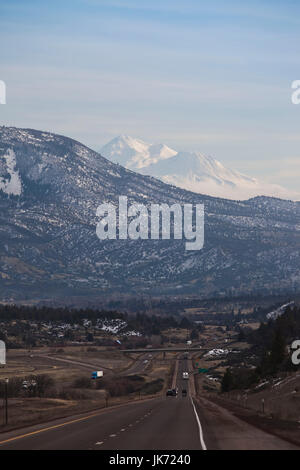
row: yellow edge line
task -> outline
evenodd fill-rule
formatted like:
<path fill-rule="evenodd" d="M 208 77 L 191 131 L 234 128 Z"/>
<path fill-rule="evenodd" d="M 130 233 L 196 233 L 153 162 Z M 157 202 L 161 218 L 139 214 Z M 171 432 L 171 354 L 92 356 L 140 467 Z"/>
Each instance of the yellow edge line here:
<path fill-rule="evenodd" d="M 101 414 L 101 412 L 99 412 L 80 418 L 66 422 L 56 425 L 45 428 L 25 434 L 13 437 L 0 442 L 0 445 L 13 441 L 37 434 L 51 430 L 68 425 L 74 423 L 89 419 L 90 418 L 97 416 Z"/>
<path fill-rule="evenodd" d="M 103 411 L 103 408 L 102 410 L 84 417 L 69 421 L 56 425 L 55 425 L 35 431 L 21 435 L 17 436 L 1 441 L 0 440 L 0 445 L 13 441 L 28 437 L 34 435 L 51 430 L 65 426 L 69 424 L 71 424 L 85 420 L 101 415 Z M 111 410 L 113 409 L 109 410 L 107 411 L 113 411 Z M 131 404 L 130 401 L 129 404 Z M 152 399 L 151 397 L 150 400 Z"/>

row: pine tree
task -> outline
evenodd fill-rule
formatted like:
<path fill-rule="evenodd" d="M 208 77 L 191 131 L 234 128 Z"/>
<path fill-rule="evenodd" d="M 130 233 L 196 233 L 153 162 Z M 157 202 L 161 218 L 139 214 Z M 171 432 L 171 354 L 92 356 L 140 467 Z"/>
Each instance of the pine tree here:
<path fill-rule="evenodd" d="M 283 361 L 284 361 L 286 352 L 286 346 L 284 337 L 279 329 L 276 330 L 274 338 L 272 342 L 270 356 L 270 366 L 272 370 L 272 372 L 276 372 L 279 368 Z"/>
<path fill-rule="evenodd" d="M 222 393 L 229 392 L 233 387 L 233 376 L 230 369 L 228 368 L 227 368 L 222 380 L 221 387 Z"/>

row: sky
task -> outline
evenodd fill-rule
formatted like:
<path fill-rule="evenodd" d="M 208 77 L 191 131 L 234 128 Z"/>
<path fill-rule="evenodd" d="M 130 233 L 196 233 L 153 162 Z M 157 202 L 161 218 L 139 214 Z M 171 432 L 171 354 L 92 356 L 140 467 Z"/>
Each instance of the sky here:
<path fill-rule="evenodd" d="M 0 0 L 0 79 L 6 83 L 7 103 L 0 106 L 0 125 L 34 128 L 54 132 L 72 137 L 97 150 L 117 135 L 125 134 L 155 143 L 165 143 L 176 150 L 199 151 L 218 159 L 224 164 L 247 174 L 298 190 L 300 174 L 300 105 L 291 104 L 291 83 L 300 78 L 300 0 L 251 0 L 246 1 L 156 0 L 70 0 L 45 2 L 36 0 Z"/>

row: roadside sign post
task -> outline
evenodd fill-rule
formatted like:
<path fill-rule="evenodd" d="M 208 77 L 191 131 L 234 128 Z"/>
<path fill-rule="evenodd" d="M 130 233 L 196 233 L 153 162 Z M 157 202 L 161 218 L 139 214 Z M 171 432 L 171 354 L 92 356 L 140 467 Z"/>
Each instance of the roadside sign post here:
<path fill-rule="evenodd" d="M 207 373 L 208 371 L 208 369 L 204 368 L 198 368 L 198 372 L 199 374 L 202 373 Z"/>

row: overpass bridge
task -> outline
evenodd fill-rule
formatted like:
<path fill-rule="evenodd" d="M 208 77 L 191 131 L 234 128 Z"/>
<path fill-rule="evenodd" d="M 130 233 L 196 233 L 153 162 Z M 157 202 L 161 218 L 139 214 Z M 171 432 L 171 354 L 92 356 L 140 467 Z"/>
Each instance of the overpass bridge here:
<path fill-rule="evenodd" d="M 163 353 L 170 352 L 189 352 L 189 353 L 201 351 L 202 352 L 206 352 L 211 350 L 213 348 L 203 348 L 199 346 L 200 347 L 181 347 L 175 348 L 177 347 L 167 348 L 151 348 L 131 349 L 125 349 L 120 350 L 120 352 L 125 353 L 154 353 L 165 352 Z"/>

